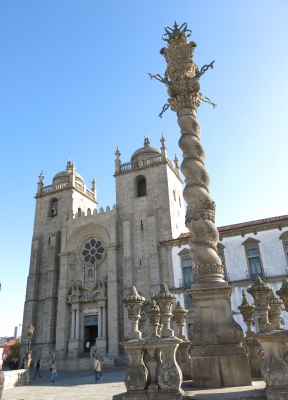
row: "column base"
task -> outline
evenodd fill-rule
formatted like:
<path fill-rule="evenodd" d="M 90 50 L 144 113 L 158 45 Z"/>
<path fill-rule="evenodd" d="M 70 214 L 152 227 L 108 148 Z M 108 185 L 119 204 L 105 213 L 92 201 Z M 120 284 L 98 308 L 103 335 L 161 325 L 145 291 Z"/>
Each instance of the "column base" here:
<path fill-rule="evenodd" d="M 248 358 L 243 347 L 241 346 L 197 346 L 192 351 L 193 388 L 212 388 L 223 387 L 244 386 L 248 386 L 252 385 Z"/>
<path fill-rule="evenodd" d="M 97 354 L 101 354 L 106 356 L 107 352 L 107 342 L 106 338 L 102 337 L 98 337 L 96 340 L 96 344 L 95 346 L 97 350 Z"/>

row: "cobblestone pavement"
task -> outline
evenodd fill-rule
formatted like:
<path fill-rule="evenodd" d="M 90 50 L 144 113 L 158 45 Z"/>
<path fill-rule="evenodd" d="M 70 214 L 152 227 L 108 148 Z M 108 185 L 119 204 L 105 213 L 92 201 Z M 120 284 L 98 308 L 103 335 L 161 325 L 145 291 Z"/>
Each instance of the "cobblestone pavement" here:
<path fill-rule="evenodd" d="M 102 371 L 102 382 L 94 384 L 94 373 L 91 371 L 65 371 L 67 372 L 60 371 L 54 383 L 51 382 L 51 373 L 46 371 L 42 372 L 42 378 L 37 378 L 31 381 L 31 385 L 8 389 L 3 391 L 2 400 L 70 400 L 74 399 L 81 400 L 121 400 L 126 390 L 123 381 L 126 367 L 118 367 Z M 186 396 L 190 396 L 195 400 L 210 400 L 214 398 L 218 400 L 219 398 L 236 400 L 243 399 L 251 400 L 251 398 L 260 399 L 265 399 L 265 383 L 261 380 L 253 380 L 253 386 L 243 387 L 202 390 L 192 389 L 192 381 L 183 382 L 182 388 L 186 391 Z M 31 371 L 31 376 L 33 376 L 33 371 Z"/>
<path fill-rule="evenodd" d="M 73 371 L 65 372 L 61 371 L 57 372 L 57 377 L 54 383 L 51 382 L 51 373 L 45 371 L 41 372 L 43 378 L 37 378 L 31 381 L 31 385 L 27 386 L 17 387 L 9 389 L 3 391 L 2 400 L 59 400 L 74 399 L 81 400 L 85 399 L 114 400 L 120 400 L 123 394 L 126 390 L 123 382 L 126 367 L 118 367 L 111 369 L 102 371 L 101 383 L 94 384 L 94 375 L 93 371 L 81 371 L 77 372 Z M 31 377 L 33 377 L 33 371 L 31 371 Z"/>

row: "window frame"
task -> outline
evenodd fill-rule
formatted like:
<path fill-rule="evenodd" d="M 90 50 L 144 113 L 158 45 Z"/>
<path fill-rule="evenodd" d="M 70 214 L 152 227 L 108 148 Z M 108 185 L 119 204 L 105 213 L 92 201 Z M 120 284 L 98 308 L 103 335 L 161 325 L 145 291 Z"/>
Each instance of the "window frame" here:
<path fill-rule="evenodd" d="M 181 286 L 184 288 L 190 288 L 191 286 L 194 282 L 193 265 L 194 265 L 192 259 L 190 255 L 189 249 L 185 248 L 178 253 L 180 260 L 182 281 L 182 282 Z M 191 285 L 187 286 L 183 283 L 185 282 L 184 275 L 184 268 L 189 268 L 190 266 L 183 266 L 182 262 L 187 259 L 190 259 L 191 261 L 191 265 L 192 280 Z"/>
<path fill-rule="evenodd" d="M 257 278 L 258 276 L 261 278 L 265 278 L 265 276 L 263 264 L 260 247 L 259 245 L 260 241 L 256 239 L 250 237 L 242 243 L 244 249 L 247 265 L 247 269 L 249 277 L 253 279 Z M 261 275 L 257 274 L 253 276 L 252 275 L 251 267 L 250 265 L 250 261 L 248 260 L 258 257 L 259 259 L 261 271 Z M 250 250 L 254 250 L 252 249 L 256 249 L 258 250 L 258 254 L 249 256 L 247 251 Z"/>
<path fill-rule="evenodd" d="M 286 245 L 288 246 L 288 231 L 286 231 L 282 233 L 279 238 L 282 242 L 282 244 L 285 256 L 286 262 L 287 267 L 288 265 L 288 248 L 286 250 Z"/>

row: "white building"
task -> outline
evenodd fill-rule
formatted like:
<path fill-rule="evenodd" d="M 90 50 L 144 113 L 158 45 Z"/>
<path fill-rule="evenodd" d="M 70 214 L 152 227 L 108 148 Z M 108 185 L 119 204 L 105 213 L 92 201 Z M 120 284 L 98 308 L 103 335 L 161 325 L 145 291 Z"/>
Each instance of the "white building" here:
<path fill-rule="evenodd" d="M 242 316 L 237 307 L 242 303 L 242 290 L 246 291 L 248 287 L 252 285 L 253 278 L 260 276 L 275 292 L 280 288 L 283 279 L 288 277 L 288 215 L 281 216 L 220 227 L 218 228 L 220 241 L 217 246 L 218 250 L 218 254 L 225 267 L 225 278 L 234 288 L 231 299 L 232 309 L 235 319 L 242 327 L 245 333 L 247 329 L 243 321 Z M 166 247 L 171 256 L 170 261 L 173 265 L 175 291 L 178 295 L 179 299 L 189 310 L 187 321 L 187 329 L 193 325 L 193 303 L 186 291 L 193 282 L 193 263 L 189 254 L 189 241 L 190 233 L 183 233 L 178 238 L 160 243 Z M 283 316 L 282 325 L 288 327 L 288 315 L 283 309 Z M 257 332 L 259 328 L 258 321 L 259 316 L 255 312 L 254 319 L 254 325 Z M 248 300 L 253 303 L 252 297 L 247 293 Z"/>

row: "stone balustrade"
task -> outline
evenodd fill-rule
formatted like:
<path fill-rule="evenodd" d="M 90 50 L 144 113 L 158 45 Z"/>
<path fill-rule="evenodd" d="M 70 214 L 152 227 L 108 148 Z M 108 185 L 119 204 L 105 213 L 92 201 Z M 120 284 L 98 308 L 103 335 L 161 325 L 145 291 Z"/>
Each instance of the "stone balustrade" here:
<path fill-rule="evenodd" d="M 132 329 L 128 336 L 128 340 L 120 344 L 125 348 L 128 358 L 128 365 L 125 376 L 124 381 L 127 390 L 122 399 L 140 399 L 149 398 L 158 399 L 162 398 L 169 399 L 182 399 L 183 392 L 181 388 L 183 377 L 182 371 L 176 360 L 176 351 L 183 342 L 183 325 L 187 312 L 180 304 L 177 304 L 176 312 L 178 323 L 179 335 L 175 338 L 174 333 L 170 326 L 172 312 L 171 308 L 175 301 L 176 296 L 170 293 L 166 284 L 162 284 L 159 295 L 152 296 L 152 301 L 149 306 L 145 298 L 139 295 L 135 287 L 132 287 L 128 295 L 123 301 L 128 311 L 128 319 L 131 321 Z M 138 324 L 141 317 L 141 306 L 146 307 L 148 317 L 150 321 L 152 336 L 148 338 L 142 338 L 142 335 L 138 328 Z M 159 334 L 160 318 L 163 323 L 163 328 Z"/>

